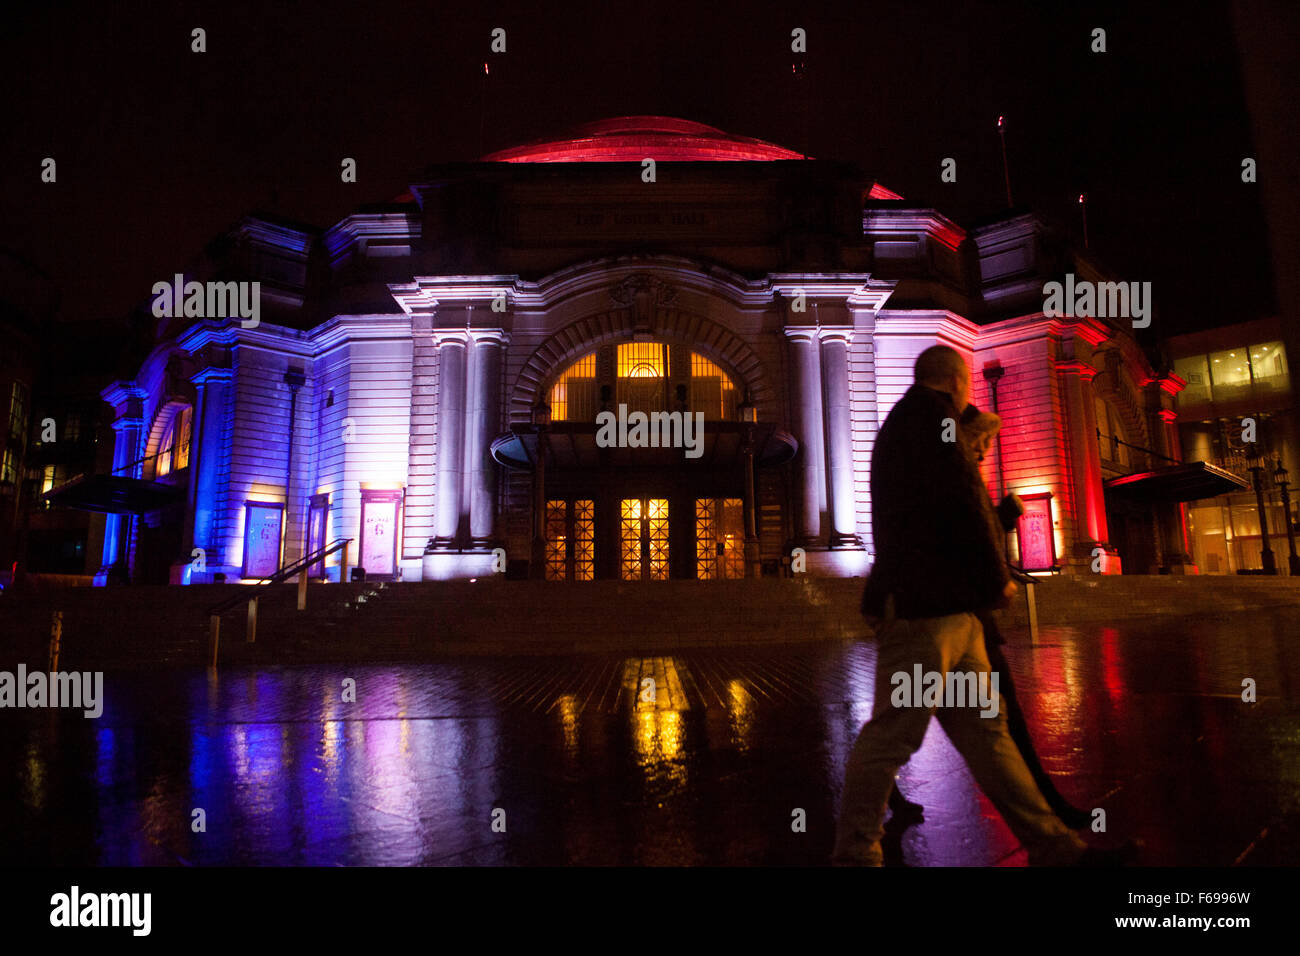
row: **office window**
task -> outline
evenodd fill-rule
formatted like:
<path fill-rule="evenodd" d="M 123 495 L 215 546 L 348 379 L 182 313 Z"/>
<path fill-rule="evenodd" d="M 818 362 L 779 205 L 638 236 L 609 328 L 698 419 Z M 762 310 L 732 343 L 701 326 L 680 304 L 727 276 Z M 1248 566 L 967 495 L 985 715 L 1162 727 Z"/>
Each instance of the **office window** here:
<path fill-rule="evenodd" d="M 1250 367 L 1247 348 L 1243 347 L 1212 353 L 1209 357 L 1209 367 L 1211 376 L 1213 400 L 1217 404 L 1250 398 Z"/>
<path fill-rule="evenodd" d="M 1207 355 L 1197 355 L 1175 360 L 1174 366 L 1175 373 L 1189 384 L 1177 396 L 1180 407 L 1209 404 L 1212 400 Z"/>
<path fill-rule="evenodd" d="M 1257 396 L 1263 395 L 1285 393 L 1289 390 L 1289 375 L 1284 348 L 1282 342 L 1269 342 L 1249 346 L 1250 363 Z"/>

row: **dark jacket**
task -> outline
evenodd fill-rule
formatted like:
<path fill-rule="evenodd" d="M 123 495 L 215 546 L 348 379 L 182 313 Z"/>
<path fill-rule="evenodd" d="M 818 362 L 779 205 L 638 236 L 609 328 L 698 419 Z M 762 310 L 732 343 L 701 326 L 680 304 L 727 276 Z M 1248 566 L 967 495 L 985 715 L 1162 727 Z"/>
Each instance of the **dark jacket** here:
<path fill-rule="evenodd" d="M 893 594 L 895 615 L 900 618 L 936 617 L 965 612 L 979 612 L 999 605 L 1009 577 L 1001 550 L 1001 530 L 978 467 L 957 434 L 954 441 L 944 442 L 944 419 L 960 419 L 950 395 L 914 384 L 888 414 L 874 445 L 871 470 L 871 503 L 876 560 L 863 593 L 862 613 L 883 618 L 886 596 Z"/>

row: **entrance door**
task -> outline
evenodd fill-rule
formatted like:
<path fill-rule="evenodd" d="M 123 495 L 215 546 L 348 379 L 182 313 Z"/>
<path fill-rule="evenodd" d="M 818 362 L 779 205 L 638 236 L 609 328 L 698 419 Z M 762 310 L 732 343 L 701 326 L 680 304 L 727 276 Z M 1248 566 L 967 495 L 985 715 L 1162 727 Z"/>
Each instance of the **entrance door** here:
<path fill-rule="evenodd" d="M 595 578 L 595 502 L 590 499 L 565 500 L 553 499 L 546 502 L 546 550 L 545 579 L 552 580 L 589 581 Z"/>
<path fill-rule="evenodd" d="M 669 576 L 669 515 L 668 498 L 627 498 L 620 501 L 620 579 L 625 580 L 667 580 Z"/>
<path fill-rule="evenodd" d="M 696 577 L 700 580 L 744 578 L 744 552 L 743 501 L 738 498 L 700 498 L 695 501 L 696 515 Z"/>

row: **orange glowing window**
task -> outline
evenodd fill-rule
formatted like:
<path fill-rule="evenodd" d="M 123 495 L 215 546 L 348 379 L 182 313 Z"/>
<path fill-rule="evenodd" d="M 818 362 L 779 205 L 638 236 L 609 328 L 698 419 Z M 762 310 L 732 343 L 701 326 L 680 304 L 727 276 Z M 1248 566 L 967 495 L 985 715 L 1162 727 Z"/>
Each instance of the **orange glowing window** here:
<path fill-rule="evenodd" d="M 552 387 L 549 401 L 552 421 L 576 421 L 594 418 L 598 410 L 596 379 L 596 353 L 593 352 L 577 360 L 564 371 Z"/>
<path fill-rule="evenodd" d="M 690 410 L 703 412 L 707 418 L 717 417 L 723 420 L 734 420 L 736 413 L 736 389 L 731 379 L 718 365 L 699 353 L 691 352 Z"/>
<path fill-rule="evenodd" d="M 160 477 L 187 467 L 189 463 L 190 447 L 192 427 L 192 406 L 186 406 L 173 414 L 164 431 L 160 441 L 155 474 Z"/>

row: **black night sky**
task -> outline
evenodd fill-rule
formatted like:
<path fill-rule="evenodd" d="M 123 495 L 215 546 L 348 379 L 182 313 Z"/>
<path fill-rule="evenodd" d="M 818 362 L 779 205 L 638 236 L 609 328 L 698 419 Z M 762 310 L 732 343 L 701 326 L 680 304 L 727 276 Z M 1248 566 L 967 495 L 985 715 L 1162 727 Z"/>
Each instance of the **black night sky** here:
<path fill-rule="evenodd" d="M 1275 309 L 1266 235 L 1256 187 L 1240 182 L 1241 159 L 1254 154 L 1230 18 L 1221 3 L 1141 5 L 890 3 L 714 5 L 696 2 L 523 4 L 313 3 L 183 3 L 152 9 L 103 4 L 84 9 L 26 3 L 7 15 L 1 210 L 7 248 L 55 277 L 63 320 L 116 324 L 148 295 L 151 284 L 189 265 L 208 241 L 256 208 L 324 228 L 364 203 L 391 200 L 428 163 L 472 160 L 484 152 L 560 132 L 574 123 L 630 113 L 679 116 L 857 165 L 913 202 L 934 207 L 964 226 L 1006 207 L 995 117 L 1006 114 L 1014 199 L 1078 231 L 1077 194 L 1086 190 L 1092 251 L 1125 279 L 1153 281 L 1159 335 L 1267 316 Z M 807 79 L 796 88 L 789 37 L 794 26 L 808 30 Z M 489 54 L 489 32 L 495 25 L 507 29 L 507 54 Z M 359 183 L 340 183 L 340 159 L 357 159 Z M 940 160 L 957 158 L 958 183 L 940 182 Z M 208 53 L 190 53 L 190 30 L 206 28 Z M 57 159 L 58 184 L 39 181 L 44 156 Z M 1090 53 L 1091 29 L 1107 30 L 1107 53 Z"/>

